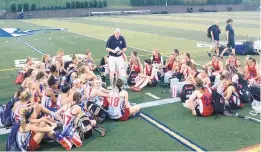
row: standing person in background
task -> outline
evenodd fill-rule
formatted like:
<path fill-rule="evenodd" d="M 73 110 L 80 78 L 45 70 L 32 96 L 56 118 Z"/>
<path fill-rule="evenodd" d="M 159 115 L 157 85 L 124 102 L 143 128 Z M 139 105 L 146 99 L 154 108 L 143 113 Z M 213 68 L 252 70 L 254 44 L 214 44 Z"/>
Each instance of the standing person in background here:
<path fill-rule="evenodd" d="M 125 40 L 123 36 L 121 36 L 120 30 L 121 29 L 117 28 L 114 33 L 114 35 L 110 36 L 106 44 L 106 49 L 109 53 L 109 60 L 110 78 L 110 82 L 111 86 L 107 88 L 111 89 L 114 79 L 115 74 L 116 76 L 116 82 L 120 75 L 120 70 L 123 68 L 124 64 L 124 60 L 122 56 L 122 55 L 127 49 L 126 41 Z"/>
<path fill-rule="evenodd" d="M 219 21 L 216 21 L 214 25 L 211 26 L 210 31 L 211 39 L 212 47 L 208 52 L 209 57 L 211 57 L 211 52 L 215 50 L 216 50 L 216 54 L 219 55 L 219 36 L 221 32 L 220 28 L 219 27 Z"/>
<path fill-rule="evenodd" d="M 232 53 L 235 54 L 235 40 L 234 38 L 235 34 L 234 30 L 232 26 L 233 20 L 231 19 L 229 19 L 227 20 L 226 33 L 227 47 L 224 49 L 220 55 L 221 58 L 223 58 L 224 53 L 226 53 L 231 47 L 232 49 Z"/>

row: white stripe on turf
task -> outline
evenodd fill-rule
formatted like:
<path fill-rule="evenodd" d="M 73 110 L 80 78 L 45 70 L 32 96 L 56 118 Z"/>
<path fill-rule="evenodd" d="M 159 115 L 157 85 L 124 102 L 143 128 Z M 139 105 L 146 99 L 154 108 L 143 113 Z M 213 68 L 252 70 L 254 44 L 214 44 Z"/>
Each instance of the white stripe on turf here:
<path fill-rule="evenodd" d="M 159 100 L 160 98 L 155 95 L 151 93 L 144 93 L 147 95 L 155 99 Z"/>
<path fill-rule="evenodd" d="M 180 98 L 171 98 L 167 99 L 159 100 L 148 102 L 137 104 L 138 105 L 142 107 L 140 108 L 147 108 L 157 106 L 168 104 L 178 102 L 180 101 Z M 6 134 L 10 133 L 11 129 L 1 128 L 2 127 L 3 127 L 1 123 L 0 124 L 0 129 L 1 127 L 0 131 L 0 135 Z"/>
<path fill-rule="evenodd" d="M 157 106 L 168 104 L 178 102 L 180 101 L 180 98 L 168 98 L 170 99 L 165 99 L 159 100 L 148 102 L 137 104 L 138 105 L 142 108 L 145 108 Z"/>

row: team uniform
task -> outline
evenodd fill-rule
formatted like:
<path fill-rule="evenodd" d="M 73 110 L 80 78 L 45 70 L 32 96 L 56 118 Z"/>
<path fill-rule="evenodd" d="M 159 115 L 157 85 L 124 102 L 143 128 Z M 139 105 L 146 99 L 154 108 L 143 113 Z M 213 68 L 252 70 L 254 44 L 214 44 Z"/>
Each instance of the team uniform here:
<path fill-rule="evenodd" d="M 73 144 L 77 147 L 81 147 L 82 146 L 82 142 L 79 135 L 76 133 L 73 127 L 74 127 L 74 121 L 77 116 L 77 115 L 72 113 L 72 109 L 77 105 L 66 104 L 67 108 L 63 113 L 62 116 L 64 121 L 63 125 L 63 129 L 62 134 L 61 133 L 62 138 L 59 142 L 62 146 L 66 148 L 66 150 L 70 150 L 72 148 Z"/>
<path fill-rule="evenodd" d="M 221 70 L 220 69 L 219 62 L 215 63 L 216 62 L 212 61 L 212 67 L 214 68 L 214 72 Z"/>
<path fill-rule="evenodd" d="M 151 60 L 153 64 L 162 64 L 163 59 L 161 55 L 156 56 L 158 57 L 153 56 L 152 55 Z"/>
<path fill-rule="evenodd" d="M 145 68 L 145 72 L 147 76 L 151 76 L 152 72 L 152 68 L 153 70 L 152 66 L 151 68 L 147 68 L 147 65 Z M 155 76 L 151 79 L 152 84 L 150 85 L 155 86 L 156 86 L 158 81 L 157 76 Z"/>
<path fill-rule="evenodd" d="M 239 63 L 238 60 L 234 59 L 236 60 L 232 60 L 228 59 L 228 63 L 232 68 L 233 66 L 237 68 L 239 67 Z"/>
<path fill-rule="evenodd" d="M 244 106 L 243 105 L 239 98 L 239 94 L 237 90 L 234 92 L 233 92 L 229 100 L 227 101 L 226 102 L 227 105 L 232 109 L 240 109 Z M 229 86 L 224 88 L 224 93 L 228 88 L 230 86 L 234 86 L 232 85 L 234 84 L 230 84 Z"/>
<path fill-rule="evenodd" d="M 51 97 L 47 96 L 44 92 L 43 95 L 42 99 L 41 104 L 51 111 L 56 112 L 59 108 L 59 106 L 55 103 L 52 101 Z M 49 88 L 47 88 L 46 91 L 49 90 L 53 91 L 55 94 L 55 91 L 53 89 Z"/>
<path fill-rule="evenodd" d="M 34 151 L 40 148 L 40 146 L 33 138 L 35 134 L 33 131 L 27 132 L 23 133 L 25 132 L 19 132 L 21 131 L 17 130 L 16 138 L 16 142 L 18 147 L 21 148 L 22 151 Z"/>
<path fill-rule="evenodd" d="M 74 88 L 75 91 L 81 94 L 82 98 L 83 97 L 85 96 L 85 92 L 84 87 L 81 86 L 80 88 Z M 81 101 L 84 103 L 87 103 L 88 101 L 88 99 L 86 99 Z"/>
<path fill-rule="evenodd" d="M 211 103 L 212 101 L 212 93 L 210 89 L 211 88 L 204 88 L 204 92 L 201 98 L 199 99 L 198 100 L 198 104 L 195 108 L 195 109 L 197 116 L 201 116 L 206 117 L 212 115 L 214 111 L 214 109 Z"/>
<path fill-rule="evenodd" d="M 92 59 L 91 58 L 89 59 L 85 58 L 85 65 L 89 67 L 91 70 L 94 64 Z"/>
<path fill-rule="evenodd" d="M 108 111 L 107 111 L 110 118 L 116 120 L 120 120 L 124 121 L 128 119 L 130 116 L 130 112 L 129 108 L 125 108 L 125 101 L 124 97 L 122 97 L 118 94 L 121 93 L 113 90 L 110 93 L 110 99 L 109 104 Z"/>
<path fill-rule="evenodd" d="M 28 106 L 28 104 L 21 104 L 17 106 L 14 110 L 13 114 L 15 122 L 21 121 L 23 118 L 23 116 L 19 114 L 19 110 L 22 108 L 24 108 Z"/>
<path fill-rule="evenodd" d="M 108 107 L 108 101 L 106 97 L 96 96 L 92 97 L 91 94 L 91 93 L 93 90 L 94 89 L 90 88 L 89 95 L 89 100 L 87 101 L 92 102 L 101 107 L 104 106 L 104 107 Z"/>
<path fill-rule="evenodd" d="M 253 78 L 257 77 L 256 64 L 255 64 L 252 66 L 247 65 L 247 69 L 249 74 L 249 77 L 247 77 L 247 80 L 253 79 Z M 255 81 L 259 82 L 261 80 L 259 79 Z"/>

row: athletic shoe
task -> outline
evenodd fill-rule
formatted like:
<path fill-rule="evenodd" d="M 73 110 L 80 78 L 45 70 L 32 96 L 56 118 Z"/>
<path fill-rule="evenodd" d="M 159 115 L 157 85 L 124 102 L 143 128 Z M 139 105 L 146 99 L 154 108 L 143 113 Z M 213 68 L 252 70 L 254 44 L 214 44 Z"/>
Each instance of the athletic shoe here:
<path fill-rule="evenodd" d="M 112 90 L 113 88 L 113 86 L 108 86 L 107 89 Z"/>
<path fill-rule="evenodd" d="M 135 113 L 131 116 L 134 117 L 138 117 L 140 115 L 140 111 L 139 111 Z"/>
<path fill-rule="evenodd" d="M 182 103 L 185 108 L 188 108 L 186 101 L 185 103 Z"/>
<path fill-rule="evenodd" d="M 211 53 L 209 52 L 207 52 L 208 56 L 211 57 Z"/>
<path fill-rule="evenodd" d="M 259 112 L 256 110 L 251 110 L 249 113 L 250 115 L 257 116 Z"/>

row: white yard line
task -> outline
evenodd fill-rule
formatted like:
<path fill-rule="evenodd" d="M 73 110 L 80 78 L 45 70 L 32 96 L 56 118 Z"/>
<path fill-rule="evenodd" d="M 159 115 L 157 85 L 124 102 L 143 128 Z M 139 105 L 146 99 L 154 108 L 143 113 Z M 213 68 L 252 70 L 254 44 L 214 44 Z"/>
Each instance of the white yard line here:
<path fill-rule="evenodd" d="M 182 100 L 179 98 L 168 98 L 170 99 L 165 99 L 159 100 L 148 102 L 137 104 L 138 105 L 142 108 L 145 108 L 158 106 L 168 104 L 178 102 Z"/>
<path fill-rule="evenodd" d="M 159 100 L 161 98 L 153 94 L 148 92 L 149 93 L 144 93 L 147 95 L 155 99 Z"/>
<path fill-rule="evenodd" d="M 179 102 L 180 100 L 180 98 L 171 98 L 167 99 L 159 100 L 148 102 L 137 104 L 138 105 L 142 107 L 140 108 L 146 108 L 158 106 L 172 103 Z M 1 128 L 0 131 L 0 135 L 6 134 L 10 133 L 11 129 Z M 2 125 L 0 122 L 0 127 L 2 127 Z"/>

